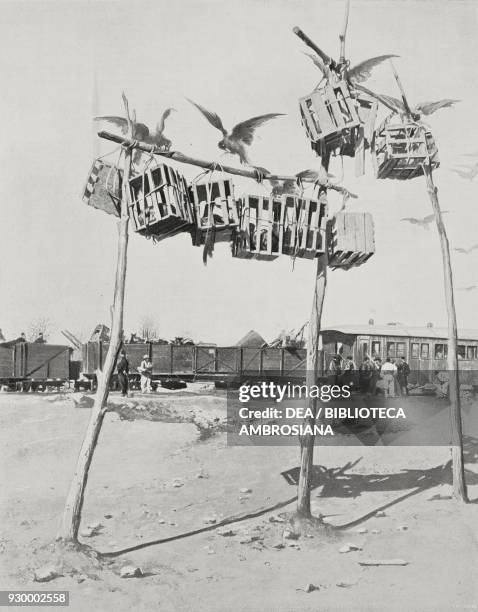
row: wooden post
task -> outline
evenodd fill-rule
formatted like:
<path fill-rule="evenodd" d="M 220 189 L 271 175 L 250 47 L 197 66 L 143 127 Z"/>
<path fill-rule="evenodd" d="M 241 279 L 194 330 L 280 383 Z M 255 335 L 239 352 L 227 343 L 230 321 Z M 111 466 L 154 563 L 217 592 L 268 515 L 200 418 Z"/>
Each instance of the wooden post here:
<path fill-rule="evenodd" d="M 454 300 L 453 281 L 448 239 L 442 216 L 438 198 L 438 191 L 433 182 L 432 169 L 431 164 L 422 164 L 428 192 L 433 209 L 441 246 L 446 304 L 448 320 L 448 356 L 450 415 L 452 442 L 452 456 L 453 490 L 455 497 L 463 501 L 468 501 L 465 479 L 464 466 L 462 425 L 457 350 L 457 326 L 455 305 Z"/>
<path fill-rule="evenodd" d="M 110 381 L 122 342 L 123 332 L 123 315 L 127 258 L 129 213 L 128 208 L 128 185 L 131 163 L 131 150 L 127 149 L 124 154 L 124 170 L 122 188 L 121 215 L 118 225 L 118 246 L 114 300 L 112 310 L 112 325 L 110 342 L 103 369 L 98 378 L 98 385 L 93 408 L 77 462 L 75 473 L 71 483 L 64 510 L 61 526 L 56 540 L 66 543 L 77 543 L 78 532 L 81 519 L 81 514 L 89 470 L 100 432 L 106 408 Z M 132 133 L 132 124 L 129 118 L 129 112 L 126 98 L 123 93 L 123 97 L 129 122 L 130 136 Z"/>
<path fill-rule="evenodd" d="M 324 300 L 327 281 L 327 270 L 328 260 L 327 243 L 325 242 L 324 254 L 318 257 L 312 305 L 309 324 L 309 331 L 307 347 L 307 362 L 306 383 L 308 388 L 316 384 L 318 368 L 318 354 L 320 341 L 321 321 Z M 314 434 L 307 434 L 301 438 L 301 460 L 298 490 L 297 512 L 300 516 L 308 518 L 311 516 L 310 495 L 312 480 L 313 461 L 315 438 Z M 305 419 L 305 423 L 313 427 L 316 423 L 315 418 L 317 411 L 317 399 L 309 397 L 308 406 L 312 411 L 314 416 Z M 330 155 L 325 153 L 321 161 L 325 177 L 328 171 Z M 321 190 L 318 201 L 324 201 L 327 193 L 325 187 Z"/>

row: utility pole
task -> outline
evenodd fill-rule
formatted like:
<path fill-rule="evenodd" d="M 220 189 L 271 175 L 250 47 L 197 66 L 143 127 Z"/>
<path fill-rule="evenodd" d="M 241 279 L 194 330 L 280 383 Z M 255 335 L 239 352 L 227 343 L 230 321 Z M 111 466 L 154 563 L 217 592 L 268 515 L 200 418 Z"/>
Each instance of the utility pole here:
<path fill-rule="evenodd" d="M 57 540 L 63 543 L 77 544 L 83 504 L 89 469 L 100 433 L 107 405 L 110 381 L 123 338 L 123 320 L 125 285 L 127 265 L 128 231 L 129 220 L 128 199 L 128 187 L 131 165 L 131 147 L 124 150 L 124 162 L 120 219 L 118 223 L 118 244 L 114 300 L 112 308 L 112 325 L 110 342 L 102 372 L 98 376 L 98 386 L 93 407 L 88 425 L 78 458 L 74 476 L 71 483 L 64 510 L 61 527 L 57 536 Z M 130 117 L 127 99 L 123 93 L 123 98 L 129 127 L 128 132 L 131 139 L 133 132 L 133 124 Z"/>
<path fill-rule="evenodd" d="M 459 377 L 457 350 L 457 324 L 454 298 L 453 281 L 448 238 L 444 224 L 438 198 L 438 190 L 434 184 L 431 164 L 423 164 L 423 171 L 425 176 L 427 188 L 434 214 L 439 237 L 442 255 L 446 305 L 448 321 L 448 366 L 449 384 L 450 418 L 452 445 L 452 468 L 454 496 L 464 502 L 468 502 L 464 468 L 463 441 Z"/>

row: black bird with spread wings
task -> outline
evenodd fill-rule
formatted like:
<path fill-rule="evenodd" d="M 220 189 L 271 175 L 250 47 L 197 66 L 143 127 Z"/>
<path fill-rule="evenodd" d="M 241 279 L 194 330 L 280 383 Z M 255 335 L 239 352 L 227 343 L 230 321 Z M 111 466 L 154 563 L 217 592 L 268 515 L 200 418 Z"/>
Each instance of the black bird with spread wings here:
<path fill-rule="evenodd" d="M 410 109 L 412 120 L 419 120 L 424 115 L 428 116 L 440 109 L 450 107 L 459 102 L 461 100 L 451 99 L 444 99 L 434 102 L 423 102 Z M 356 88 L 373 97 L 395 113 L 402 115 L 408 114 L 408 111 L 404 102 L 403 101 L 388 95 L 378 94 L 356 83 Z"/>
<path fill-rule="evenodd" d="M 477 249 L 478 249 L 478 243 L 468 248 L 469 249 L 458 247 L 454 248 L 454 250 L 460 253 L 465 254 L 469 254 L 473 251 Z"/>
<path fill-rule="evenodd" d="M 428 215 L 423 218 L 419 219 L 420 218 L 402 218 L 401 221 L 407 221 L 415 225 L 417 225 L 423 228 L 424 229 L 429 230 L 429 227 L 435 217 L 434 213 L 429 215 Z M 450 211 L 441 211 L 442 214 L 446 214 Z"/>
<path fill-rule="evenodd" d="M 351 68 L 346 66 L 344 71 L 347 79 L 353 85 L 364 82 L 371 77 L 372 71 L 374 68 L 386 60 L 395 57 L 400 57 L 393 54 L 385 54 L 365 60 L 356 65 Z M 321 72 L 324 77 L 328 76 L 329 67 L 316 55 L 304 53 L 310 58 L 314 64 Z"/>
<path fill-rule="evenodd" d="M 155 130 L 151 131 L 144 123 L 137 122 L 135 112 L 133 112 L 133 139 L 157 146 L 165 150 L 169 151 L 172 145 L 171 140 L 164 136 L 164 132 L 166 119 L 170 116 L 171 112 L 177 110 L 173 108 L 169 108 L 164 111 L 160 120 L 157 124 Z M 128 130 L 128 122 L 126 118 L 115 116 L 100 116 L 93 119 L 96 121 L 105 121 L 114 125 L 120 128 L 123 135 L 126 135 Z M 141 156 L 141 151 L 137 150 L 135 152 L 134 162 L 138 161 Z"/>
<path fill-rule="evenodd" d="M 282 113 L 271 113 L 255 117 L 242 122 L 236 125 L 229 134 L 223 125 L 221 118 L 214 112 L 209 111 L 202 106 L 189 99 L 187 100 L 192 104 L 202 113 L 212 126 L 219 130 L 223 134 L 223 138 L 217 143 L 220 149 L 239 156 L 241 163 L 246 164 L 250 164 L 246 149 L 246 145 L 252 145 L 255 130 L 268 121 L 274 118 L 285 115 Z"/>

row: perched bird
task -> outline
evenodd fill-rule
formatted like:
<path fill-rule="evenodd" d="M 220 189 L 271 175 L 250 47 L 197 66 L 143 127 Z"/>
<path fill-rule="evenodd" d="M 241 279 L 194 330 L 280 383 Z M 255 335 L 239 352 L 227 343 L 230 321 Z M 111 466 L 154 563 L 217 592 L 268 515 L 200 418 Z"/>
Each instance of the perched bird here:
<path fill-rule="evenodd" d="M 385 55 L 377 56 L 361 62 L 351 68 L 346 64 L 345 67 L 345 75 L 352 85 L 353 84 L 360 83 L 365 81 L 371 77 L 372 70 L 381 63 L 388 59 L 399 56 L 392 54 L 387 54 Z M 323 76 L 328 76 L 329 67 L 324 64 L 320 58 L 316 55 L 304 53 L 310 58 L 314 64 L 321 72 Z"/>
<path fill-rule="evenodd" d="M 209 111 L 200 105 L 188 99 L 188 101 L 196 107 L 206 118 L 212 126 L 219 130 L 223 134 L 223 138 L 217 143 L 220 149 L 239 156 L 241 163 L 250 164 L 245 146 L 252 144 L 255 130 L 266 122 L 274 118 L 284 115 L 283 113 L 271 113 L 255 117 L 242 122 L 236 125 L 229 135 L 223 124 L 221 118 L 214 112 Z"/>
<path fill-rule="evenodd" d="M 433 214 L 428 215 L 423 218 L 419 219 L 420 218 L 402 218 L 401 221 L 407 221 L 415 225 L 417 225 L 424 228 L 424 229 L 428 230 L 430 225 L 435 218 L 434 212 Z M 446 214 L 450 211 L 441 211 L 442 214 Z"/>
<path fill-rule="evenodd" d="M 471 291 L 477 289 L 478 287 L 477 285 L 473 285 L 473 286 L 462 287 L 458 287 L 457 290 L 462 291 Z"/>
<path fill-rule="evenodd" d="M 458 247 L 459 248 L 454 248 L 454 250 L 460 253 L 467 254 L 471 253 L 473 250 L 478 249 L 478 243 L 468 248 L 469 249 Z"/>
<path fill-rule="evenodd" d="M 459 102 L 461 100 L 449 99 L 445 99 L 435 102 L 424 102 L 417 105 L 411 109 L 411 115 L 413 120 L 419 120 L 422 115 L 430 115 L 442 108 L 450 107 Z M 403 101 L 388 95 L 378 94 L 356 83 L 356 87 L 360 90 L 376 99 L 389 109 L 398 114 L 405 115 L 407 114 L 407 109 Z"/>
<path fill-rule="evenodd" d="M 461 177 L 467 179 L 471 181 L 478 175 L 478 163 L 477 163 L 471 167 L 467 166 L 461 166 L 467 170 L 463 170 L 458 168 L 452 168 L 452 171 L 459 175 Z"/>
<path fill-rule="evenodd" d="M 319 172 L 311 169 L 301 171 L 294 175 L 294 177 L 283 181 L 266 177 L 271 173 L 267 169 L 258 166 L 253 166 L 258 173 L 258 180 L 266 180 L 270 183 L 272 188 L 271 193 L 271 197 L 279 197 L 283 195 L 290 195 L 299 196 L 301 192 L 301 188 L 304 181 L 315 182 L 319 180 Z M 327 178 L 334 178 L 334 175 L 327 173 Z"/>
<path fill-rule="evenodd" d="M 134 111 L 133 116 L 133 139 L 157 146 L 165 150 L 169 151 L 172 144 L 170 140 L 164 136 L 165 123 L 166 119 L 170 116 L 171 112 L 177 110 L 173 108 L 169 108 L 164 111 L 160 120 L 157 124 L 155 130 L 151 131 L 145 123 L 140 123 L 136 121 L 136 115 Z M 123 135 L 126 135 L 128 130 L 128 122 L 126 118 L 115 116 L 100 116 L 93 119 L 96 121 L 105 121 L 114 125 L 120 128 Z M 136 149 L 134 159 L 135 162 L 139 160 L 142 152 Z"/>

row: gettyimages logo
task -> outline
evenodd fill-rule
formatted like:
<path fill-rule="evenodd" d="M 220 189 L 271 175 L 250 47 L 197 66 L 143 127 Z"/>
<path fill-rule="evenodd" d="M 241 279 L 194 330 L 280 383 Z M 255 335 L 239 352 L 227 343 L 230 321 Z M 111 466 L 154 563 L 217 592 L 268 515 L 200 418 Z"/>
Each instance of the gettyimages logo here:
<path fill-rule="evenodd" d="M 228 393 L 228 445 L 297 445 L 298 438 L 309 435 L 315 435 L 319 445 L 450 445 L 449 404 L 444 386 L 449 385 L 441 375 L 435 384 L 427 381 L 413 385 L 399 396 L 390 385 L 394 382 L 385 381 L 389 386 L 385 389 L 363 389 L 354 380 L 347 384 L 319 384 L 310 386 L 290 381 L 281 382 L 267 381 L 241 385 L 238 390 Z M 474 393 L 468 393 L 464 410 L 464 430 L 469 422 L 477 420 L 477 412 L 469 409 L 474 400 Z M 469 391 L 470 385 L 462 384 L 462 391 Z"/>

